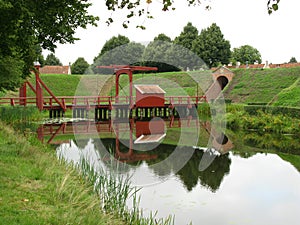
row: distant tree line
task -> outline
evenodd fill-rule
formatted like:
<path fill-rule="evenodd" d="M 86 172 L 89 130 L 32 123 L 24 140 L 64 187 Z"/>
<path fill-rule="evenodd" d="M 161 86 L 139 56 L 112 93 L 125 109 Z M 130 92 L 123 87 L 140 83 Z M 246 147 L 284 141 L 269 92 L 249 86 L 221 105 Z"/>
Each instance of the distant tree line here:
<path fill-rule="evenodd" d="M 214 23 L 207 28 L 200 31 L 189 22 L 178 36 L 173 39 L 162 33 L 158 35 L 146 46 L 135 42 L 130 41 L 128 37 L 122 35 L 114 36 L 106 41 L 98 55 L 94 59 L 91 65 L 81 56 L 71 65 L 72 74 L 94 73 L 99 74 L 112 73 L 112 69 L 101 69 L 97 66 L 106 65 L 111 65 L 115 64 L 120 65 L 138 65 L 158 67 L 158 72 L 177 71 L 181 70 L 198 69 L 202 68 L 205 69 L 231 63 L 234 65 L 238 63 L 247 64 L 262 63 L 261 54 L 257 49 L 249 45 L 243 45 L 237 48 L 231 49 L 231 45 L 229 41 L 225 39 L 219 26 Z M 60 60 L 52 53 L 40 64 L 45 65 L 61 65 Z M 289 62 L 292 63 L 297 61 L 295 57 L 292 57 Z"/>
<path fill-rule="evenodd" d="M 96 68 L 100 65 L 123 64 L 136 64 L 148 66 L 158 66 L 159 72 L 183 70 L 215 67 L 232 62 L 250 63 L 261 62 L 261 56 L 258 50 L 248 45 L 242 46 L 239 48 L 235 48 L 231 52 L 231 46 L 229 41 L 225 39 L 219 26 L 215 23 L 199 32 L 198 29 L 189 22 L 183 29 L 179 36 L 173 40 L 165 34 L 160 34 L 153 39 L 147 46 L 138 43 L 132 42 L 126 37 L 122 35 L 115 36 L 106 42 L 98 55 L 94 59 L 91 69 L 94 73 L 103 73 L 108 72 L 108 70 Z"/>

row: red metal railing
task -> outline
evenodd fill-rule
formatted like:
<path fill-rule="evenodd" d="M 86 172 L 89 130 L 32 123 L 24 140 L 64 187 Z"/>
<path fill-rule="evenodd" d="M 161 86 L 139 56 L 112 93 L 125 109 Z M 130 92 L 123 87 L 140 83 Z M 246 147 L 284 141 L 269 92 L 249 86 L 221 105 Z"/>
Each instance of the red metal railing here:
<path fill-rule="evenodd" d="M 85 107 L 90 108 L 102 106 L 107 106 L 111 107 L 116 104 L 130 104 L 130 96 L 119 96 L 115 97 L 109 96 L 64 96 L 56 97 L 55 99 L 51 96 L 43 96 L 43 104 L 45 109 L 58 108 L 68 108 Z M 206 102 L 206 96 L 166 96 L 165 99 L 165 104 L 177 105 L 184 104 L 198 104 L 201 102 Z M 25 101 L 27 103 L 25 105 L 36 105 L 36 97 L 13 97 L 9 98 L 0 98 L 0 105 L 9 105 L 13 106 L 20 105 L 24 105 Z M 131 102 L 135 102 L 135 97 L 131 97 Z M 56 103 L 60 101 L 60 104 Z"/>

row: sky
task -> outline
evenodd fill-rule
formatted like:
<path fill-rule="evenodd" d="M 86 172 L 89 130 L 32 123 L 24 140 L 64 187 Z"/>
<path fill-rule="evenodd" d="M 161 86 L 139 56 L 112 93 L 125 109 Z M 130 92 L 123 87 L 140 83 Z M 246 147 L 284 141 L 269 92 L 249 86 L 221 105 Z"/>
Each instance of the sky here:
<path fill-rule="evenodd" d="M 89 12 L 94 15 L 101 17 L 97 27 L 89 26 L 85 29 L 77 29 L 75 36 L 81 39 L 73 44 L 58 45 L 55 54 L 64 65 L 75 62 L 78 57 L 83 57 L 87 62 L 91 64 L 94 58 L 98 55 L 106 41 L 119 34 L 126 36 L 132 41 L 141 43 L 152 41 L 158 34 L 163 33 L 173 39 L 181 33 L 185 25 L 190 22 L 200 31 L 215 23 L 220 27 L 225 39 L 230 41 L 231 49 L 245 45 L 250 45 L 258 49 L 261 54 L 263 62 L 267 61 L 274 64 L 288 62 L 292 56 L 300 61 L 300 26 L 299 28 L 300 15 L 299 11 L 300 5 L 300 1 L 294 0 L 284 0 L 280 2 L 278 11 L 270 15 L 267 12 L 267 0 L 202 0 L 203 5 L 196 7 L 189 7 L 186 0 L 175 0 L 175 4 L 176 10 L 172 11 L 162 12 L 159 0 L 154 0 L 149 6 L 149 10 L 155 19 L 147 19 L 138 17 L 131 19 L 128 30 L 122 27 L 122 23 L 126 18 L 128 11 L 115 12 L 112 14 L 107 10 L 103 0 L 89 0 L 94 5 L 90 7 Z M 109 26 L 104 22 L 111 15 L 115 22 Z M 142 25 L 146 27 L 146 30 L 137 29 L 135 25 Z M 212 6 L 210 10 L 205 10 L 204 6 L 208 3 Z M 44 57 L 50 52 L 44 51 Z"/>

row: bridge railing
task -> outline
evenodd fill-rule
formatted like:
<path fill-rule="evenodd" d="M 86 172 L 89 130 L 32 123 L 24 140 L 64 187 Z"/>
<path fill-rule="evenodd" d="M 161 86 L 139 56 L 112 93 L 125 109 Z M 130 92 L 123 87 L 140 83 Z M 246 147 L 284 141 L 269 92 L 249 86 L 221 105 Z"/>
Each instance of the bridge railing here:
<path fill-rule="evenodd" d="M 65 109 L 68 108 L 79 107 L 83 106 L 88 107 L 92 107 L 104 105 L 108 105 L 111 106 L 115 104 L 126 104 L 135 103 L 135 97 L 123 96 L 111 97 L 113 96 L 58 96 L 57 99 L 61 102 Z M 165 104 L 179 105 L 180 104 L 198 104 L 202 102 L 206 102 L 206 96 L 165 96 Z M 13 97 L 9 98 L 0 98 L 0 105 L 9 105 L 13 106 L 20 105 L 26 106 L 27 105 L 36 105 L 36 97 Z M 43 96 L 43 105 L 45 109 L 50 108 L 57 107 L 61 107 L 52 96 Z"/>
<path fill-rule="evenodd" d="M 7 105 L 14 106 L 19 105 L 36 104 L 36 98 L 34 97 L 12 97 L 10 98 L 0 98 L 0 105 Z"/>
<path fill-rule="evenodd" d="M 206 102 L 206 97 L 204 96 L 166 96 L 165 99 L 165 104 L 178 105 L 182 104 L 186 104 L 190 105 L 191 104 L 198 104 L 202 102 Z"/>

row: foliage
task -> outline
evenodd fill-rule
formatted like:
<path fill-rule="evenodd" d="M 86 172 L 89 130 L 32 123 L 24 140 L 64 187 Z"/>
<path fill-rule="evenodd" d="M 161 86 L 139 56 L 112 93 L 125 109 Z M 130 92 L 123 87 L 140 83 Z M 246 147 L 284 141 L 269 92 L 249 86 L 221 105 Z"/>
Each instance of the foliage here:
<path fill-rule="evenodd" d="M 267 5 L 268 9 L 268 13 L 270 14 L 275 11 L 277 11 L 279 6 L 278 5 L 280 1 L 281 0 L 268 0 Z"/>
<path fill-rule="evenodd" d="M 158 72 L 163 72 L 178 71 L 179 69 L 174 65 L 170 64 L 169 58 L 170 54 L 170 50 L 172 45 L 172 42 L 170 42 L 170 38 L 162 34 L 161 34 L 156 37 L 155 37 L 153 41 L 148 44 L 143 53 L 142 59 L 143 61 L 143 65 L 148 66 L 153 66 L 158 68 Z"/>
<path fill-rule="evenodd" d="M 291 60 L 290 58 L 289 63 L 297 63 L 297 61 L 295 57 L 291 57 Z"/>
<path fill-rule="evenodd" d="M 232 58 L 234 62 L 239 62 L 243 64 L 254 64 L 255 62 L 260 63 L 262 62 L 261 55 L 259 51 L 255 48 L 249 45 L 244 45 L 238 48 L 234 48 L 232 54 Z"/>
<path fill-rule="evenodd" d="M 93 61 L 92 69 L 94 73 L 108 73 L 112 70 L 108 70 L 98 69 L 97 66 L 106 66 L 114 64 L 119 64 L 117 65 L 124 64 L 129 64 L 123 61 L 127 61 L 121 57 L 124 56 L 124 53 L 122 53 L 122 50 L 126 48 L 130 42 L 130 41 L 127 37 L 122 35 L 118 35 L 111 38 L 107 41 L 105 43 L 97 57 L 94 58 L 94 63 Z M 118 58 L 114 59 L 115 55 Z M 122 56 L 118 55 L 121 54 Z"/>
<path fill-rule="evenodd" d="M 182 33 L 181 31 L 180 35 L 175 38 L 174 43 L 182 46 L 190 50 L 192 49 L 192 43 L 198 36 L 198 30 L 197 28 L 193 26 L 191 22 L 188 22 L 186 26 L 184 27 Z"/>
<path fill-rule="evenodd" d="M 1 68 L 0 73 L 1 78 L 0 89 L 14 90 L 15 88 L 19 87 L 25 77 L 29 75 L 30 71 L 33 67 L 33 62 L 38 58 L 39 54 L 35 46 L 41 46 L 42 48 L 54 51 L 57 43 L 72 43 L 78 38 L 74 37 L 76 28 L 81 27 L 86 28 L 87 24 L 91 24 L 96 25 L 95 21 L 99 19 L 88 14 L 87 10 L 90 5 L 86 0 L 82 1 L 78 0 L 68 1 L 64 0 L 42 1 L 37 1 L 33 0 L 23 1 L 8 0 L 6 1 L 0 0 L 0 63 Z"/>
<path fill-rule="evenodd" d="M 120 46 L 125 45 L 130 43 L 130 41 L 127 37 L 122 35 L 118 35 L 111 38 L 107 41 L 106 41 L 99 54 L 94 60 L 95 61 L 102 56 L 107 52 L 112 50 Z"/>
<path fill-rule="evenodd" d="M 230 45 L 229 41 L 224 39 L 224 37 L 219 27 L 214 23 L 209 27 L 207 28 L 202 30 L 199 36 L 194 41 L 192 45 L 192 50 L 210 67 L 217 66 L 221 63 L 222 64 L 228 64 L 231 56 Z"/>
<path fill-rule="evenodd" d="M 72 75 L 73 74 L 84 74 L 87 69 L 88 69 L 89 65 L 88 63 L 83 57 L 79 57 L 71 66 Z"/>
<path fill-rule="evenodd" d="M 244 106 L 245 111 L 251 115 L 257 115 L 260 111 L 266 113 L 268 113 L 274 115 L 282 114 L 291 117 L 300 119 L 300 108 L 287 107 L 277 106 L 258 105 L 257 105 L 248 105 Z"/>
<path fill-rule="evenodd" d="M 117 47 L 111 50 L 106 52 L 102 55 L 94 62 L 93 66 L 93 70 L 95 73 L 106 74 L 112 74 L 114 70 L 110 69 L 104 69 L 98 68 L 95 66 L 99 66 L 120 65 L 131 65 L 140 62 L 143 53 L 145 48 L 142 44 L 134 42 L 130 42 L 130 43 L 123 45 Z"/>
<path fill-rule="evenodd" d="M 53 54 L 55 53 L 52 53 L 48 54 L 44 62 L 45 65 L 51 65 L 56 66 L 54 65 L 62 66 L 62 64 L 60 60 Z"/>
<path fill-rule="evenodd" d="M 296 134 L 299 135 L 300 133 L 300 119 L 295 117 L 291 117 L 291 115 L 287 115 L 281 112 L 276 113 L 264 112 L 261 110 L 255 110 L 255 115 L 252 111 L 247 113 L 248 109 L 247 111 L 242 111 L 235 113 L 226 113 L 226 123 L 228 128 L 234 130 L 256 130 L 257 132 L 264 133 L 266 132 L 269 133 Z"/>
<path fill-rule="evenodd" d="M 143 21 L 146 19 L 151 19 L 154 17 L 151 15 L 150 6 L 155 5 L 163 11 L 176 10 L 175 3 L 178 1 L 170 0 L 157 1 L 147 0 L 146 1 L 140 0 L 131 1 L 127 0 L 122 0 L 118 1 L 112 0 L 105 0 L 105 4 L 108 11 L 114 12 L 119 15 L 124 15 L 123 28 L 127 28 L 130 22 L 130 19 L 134 17 L 143 17 L 145 18 L 140 20 Z M 190 6 L 203 6 L 208 11 L 211 7 L 210 1 L 191 0 L 184 1 Z M 268 0 L 266 6 L 267 4 L 267 8 L 269 15 L 274 11 L 278 10 L 278 4 L 280 0 Z M 105 22 L 109 25 L 114 22 L 112 14 Z M 143 24 L 139 24 L 136 28 L 147 29 Z"/>
<path fill-rule="evenodd" d="M 171 38 L 166 35 L 162 33 L 158 35 L 159 36 L 154 37 L 154 41 L 163 41 L 172 43 L 172 42 Z"/>

